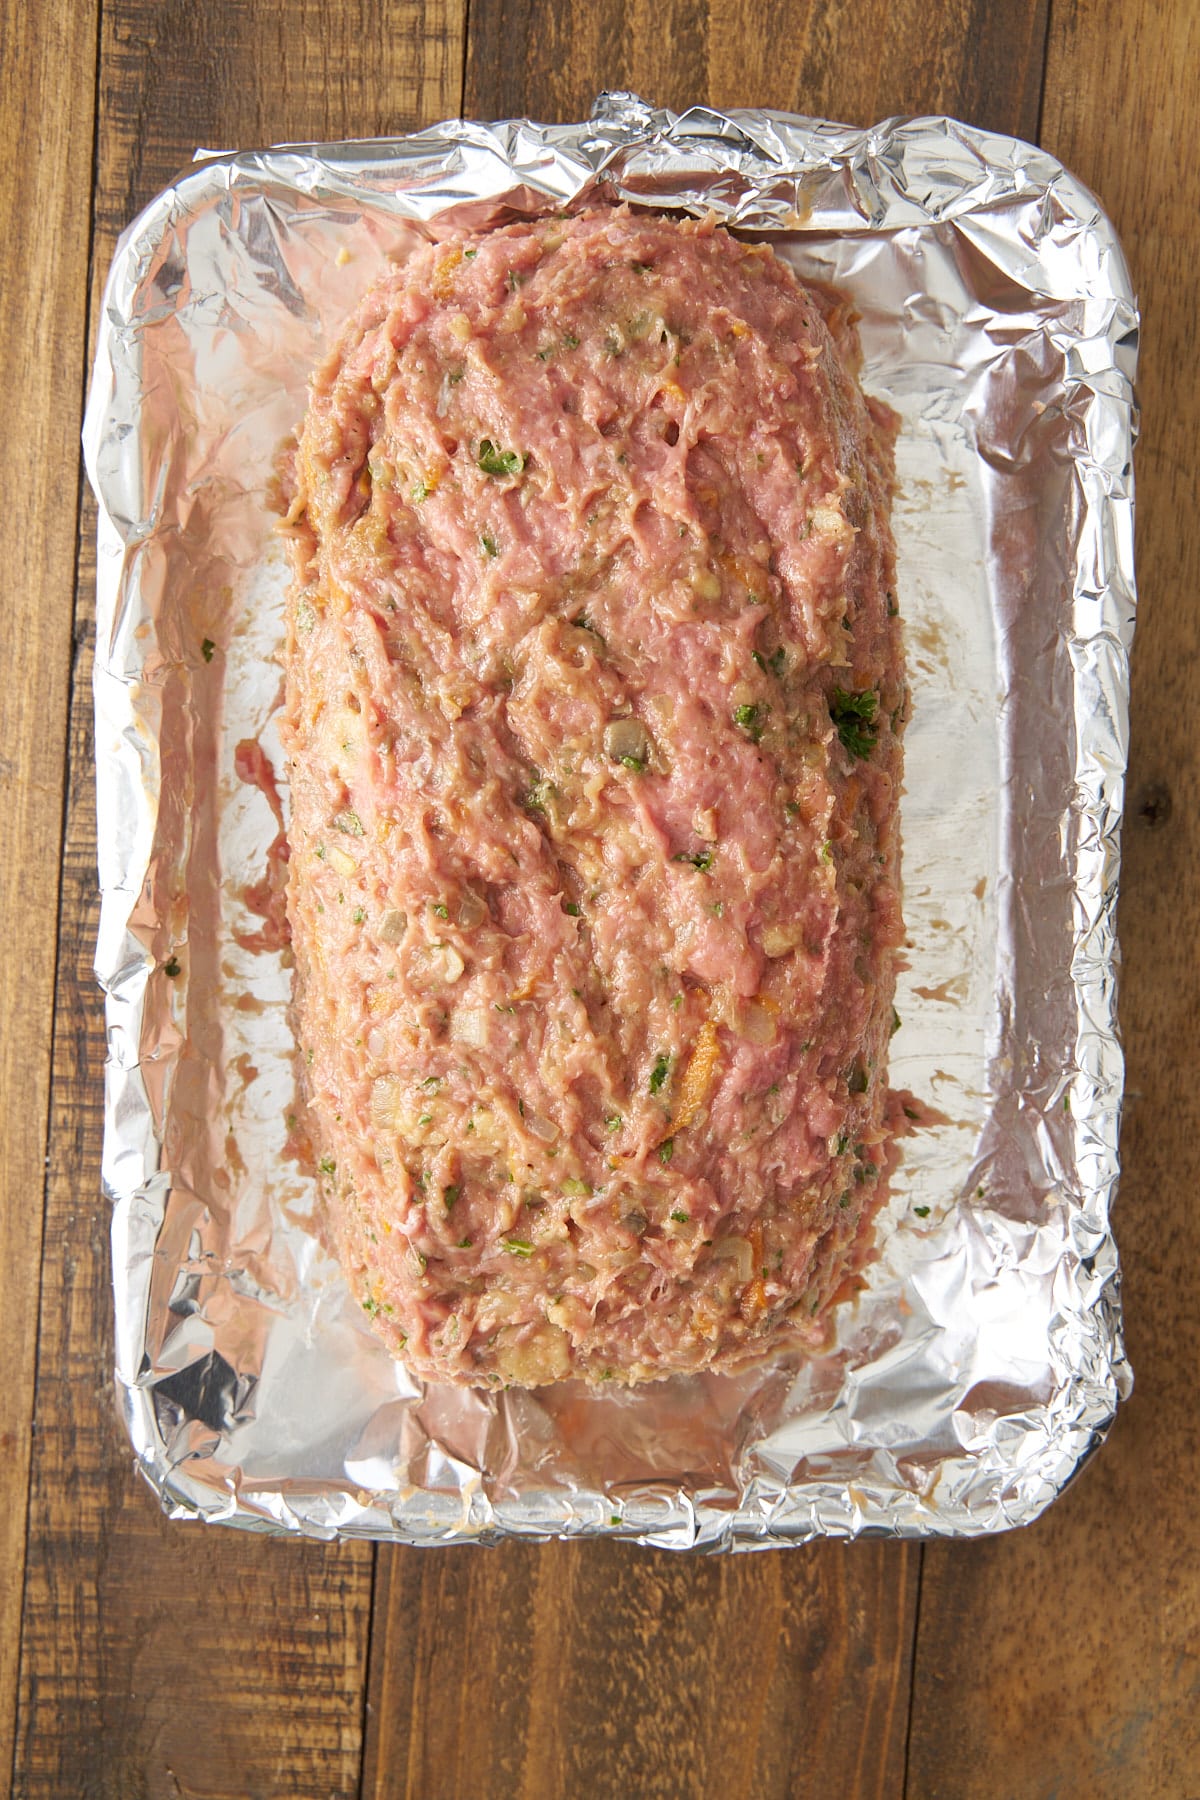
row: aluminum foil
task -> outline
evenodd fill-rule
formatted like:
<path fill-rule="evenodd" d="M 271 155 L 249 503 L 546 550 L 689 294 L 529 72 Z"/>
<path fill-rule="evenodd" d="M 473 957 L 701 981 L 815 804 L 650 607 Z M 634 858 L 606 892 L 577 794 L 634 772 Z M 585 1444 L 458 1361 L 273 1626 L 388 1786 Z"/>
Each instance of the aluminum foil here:
<path fill-rule="evenodd" d="M 113 1204 L 117 1387 L 138 1463 L 172 1514 L 309 1534 L 444 1543 L 512 1536 L 614 1534 L 668 1548 L 749 1549 L 827 1534 L 972 1535 L 1031 1521 L 1095 1449 L 1128 1387 L 1111 1227 L 1122 1065 L 1114 1018 L 1114 930 L 1133 604 L 1131 457 L 1137 314 L 1121 249 L 1093 195 L 1042 150 L 938 118 L 890 121 L 866 132 L 771 112 L 656 111 L 633 95 L 605 94 L 585 125 L 447 123 L 406 139 L 206 157 L 146 210 L 121 240 L 107 287 L 85 430 L 86 464 L 100 504 L 96 708 L 102 918 L 97 965 L 109 1021 L 103 1178 Z M 866 384 L 902 414 L 896 526 L 913 698 L 902 821 L 909 948 L 891 1073 L 946 1119 L 908 1140 L 865 1293 L 843 1308 L 827 1354 L 610 1394 L 572 1385 L 491 1395 L 420 1385 L 378 1345 L 315 1233 L 313 1184 L 286 1152 L 293 1072 L 284 959 L 258 942 L 246 887 L 261 878 L 276 823 L 262 794 L 238 777 L 237 743 L 274 744 L 284 563 L 267 499 L 276 448 L 301 417 L 309 369 L 371 277 L 443 224 L 574 207 L 600 195 L 716 215 L 743 232 L 765 233 L 800 272 L 841 284 L 861 311 Z"/>

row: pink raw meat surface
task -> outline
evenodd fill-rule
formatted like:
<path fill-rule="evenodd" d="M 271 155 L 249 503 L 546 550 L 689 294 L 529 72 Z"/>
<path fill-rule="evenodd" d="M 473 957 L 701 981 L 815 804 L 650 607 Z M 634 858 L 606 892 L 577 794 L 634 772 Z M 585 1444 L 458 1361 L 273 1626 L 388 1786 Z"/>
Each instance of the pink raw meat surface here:
<path fill-rule="evenodd" d="M 315 375 L 293 465 L 285 739 L 292 795 L 288 904 L 308 1105 L 331 1237 L 353 1288 L 388 1345 L 421 1375 L 475 1385 L 662 1378 L 823 1341 L 830 1305 L 854 1289 L 893 1162 L 899 1106 L 886 1081 L 896 956 L 901 940 L 897 807 L 906 698 L 889 523 L 894 417 L 857 387 L 857 345 L 845 301 L 802 284 L 773 251 L 700 222 L 605 208 L 433 243 L 372 289 Z"/>

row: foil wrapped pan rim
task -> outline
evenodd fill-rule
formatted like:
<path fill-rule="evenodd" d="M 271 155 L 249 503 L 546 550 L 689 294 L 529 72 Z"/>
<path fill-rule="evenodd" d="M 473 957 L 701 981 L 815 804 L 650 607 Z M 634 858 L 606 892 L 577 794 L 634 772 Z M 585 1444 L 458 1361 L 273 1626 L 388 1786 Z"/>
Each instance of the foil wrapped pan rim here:
<path fill-rule="evenodd" d="M 1134 606 L 1132 449 L 1138 312 L 1119 242 L 1093 195 L 1043 150 L 944 118 L 890 119 L 866 131 L 772 111 L 656 110 L 634 94 L 609 93 L 584 125 L 450 121 L 405 138 L 209 156 L 156 199 L 121 237 L 106 289 L 84 432 L 85 462 L 99 505 L 95 702 L 102 911 L 95 971 L 106 995 L 108 1046 L 103 1182 L 112 1204 L 118 1396 L 140 1467 L 172 1515 L 328 1538 L 364 1535 L 422 1544 L 604 1533 L 667 1548 L 742 1549 L 794 1543 L 818 1535 L 977 1535 L 1033 1520 L 1098 1446 L 1132 1381 L 1121 1334 L 1118 1263 L 1108 1215 L 1115 1187 L 1122 1067 L 1115 1013 L 1115 916 Z M 954 1413 L 939 1449 L 919 1469 L 888 1453 L 886 1430 L 842 1467 L 826 1442 L 793 1480 L 762 1453 L 735 1481 L 691 1475 L 621 1484 L 537 1480 L 535 1467 L 501 1493 L 469 1459 L 445 1455 L 435 1482 L 417 1483 L 304 1474 L 304 1447 L 246 1468 L 231 1451 L 255 1387 L 217 1347 L 191 1353 L 168 1413 L 149 1329 L 169 1247 L 162 1236 L 175 1181 L 166 1145 L 170 1093 L 187 1043 L 187 1017 L 161 999 L 165 921 L 148 905 L 169 746 L 163 668 L 176 653 L 147 598 L 169 454 L 145 441 L 146 334 L 188 312 L 188 329 L 214 300 L 169 265 L 188 221 L 209 205 L 258 202 L 282 218 L 292 201 L 335 211 L 377 206 L 423 230 L 448 208 L 543 210 L 596 192 L 661 206 L 708 207 L 733 228 L 822 239 L 953 236 L 1045 314 L 1044 334 L 1064 372 L 1055 396 L 1069 466 L 1064 574 L 1071 771 L 1058 831 L 1071 923 L 1059 976 L 1070 1012 L 1071 1063 L 1057 1096 L 1067 1117 L 1037 1131 L 1053 1176 L 1041 1217 L 1015 1221 L 982 1211 L 964 1229 L 996 1240 L 995 1267 L 1036 1260 L 1051 1304 L 1043 1323 L 1049 1380 L 1034 1398 Z M 854 1371 L 830 1414 L 848 1453 L 858 1442 Z"/>

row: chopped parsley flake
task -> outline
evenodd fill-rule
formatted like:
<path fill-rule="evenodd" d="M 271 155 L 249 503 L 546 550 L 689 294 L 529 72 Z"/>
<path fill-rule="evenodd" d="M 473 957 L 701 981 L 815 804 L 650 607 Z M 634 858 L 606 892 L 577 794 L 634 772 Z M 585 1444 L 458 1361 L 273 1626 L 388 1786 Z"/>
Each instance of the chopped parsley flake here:
<path fill-rule="evenodd" d="M 620 1131 L 623 1122 L 620 1115 L 613 1114 L 606 1117 L 605 1124 L 607 1130 L 614 1133 Z"/>
<path fill-rule="evenodd" d="M 503 1247 L 511 1254 L 524 1258 L 532 1256 L 534 1247 L 530 1241 L 511 1238 L 501 1240 Z"/>
<path fill-rule="evenodd" d="M 623 766 L 635 773 L 643 773 L 646 765 L 644 760 L 632 755 L 625 755 L 618 759 Z"/>
<path fill-rule="evenodd" d="M 568 1177 L 562 1181 L 562 1192 L 569 1197 L 591 1197 L 593 1190 L 587 1182 L 575 1177 Z"/>
<path fill-rule="evenodd" d="M 678 1210 L 670 1213 L 670 1219 L 674 1222 L 681 1224 L 690 1223 L 690 1216 L 686 1211 Z"/>
<path fill-rule="evenodd" d="M 444 1188 L 442 1198 L 446 1211 L 450 1212 L 459 1197 L 460 1189 L 459 1185 L 451 1185 Z"/>
<path fill-rule="evenodd" d="M 438 903 L 431 903 L 435 915 L 443 920 L 447 920 L 449 916 L 447 904 L 440 902 Z"/>
<path fill-rule="evenodd" d="M 892 1006 L 891 1034 L 893 1035 L 901 1028 L 901 1020 L 895 1005 Z"/>
<path fill-rule="evenodd" d="M 866 759 L 875 748 L 879 726 L 875 723 L 878 706 L 878 696 L 873 689 L 854 694 L 836 687 L 832 691 L 829 704 L 830 716 L 843 746 L 854 759 Z"/>
<path fill-rule="evenodd" d="M 207 637 L 203 639 L 201 646 L 201 651 L 203 658 L 206 663 L 211 663 L 215 648 L 214 641 Z"/>
<path fill-rule="evenodd" d="M 670 1068 L 670 1058 L 664 1053 L 660 1053 L 655 1062 L 649 1080 L 649 1090 L 652 1095 L 657 1095 L 662 1089 L 667 1079 Z"/>
<path fill-rule="evenodd" d="M 711 868 L 714 858 L 714 850 L 706 849 L 695 853 L 678 853 L 673 857 L 673 861 L 690 865 L 699 872 L 706 872 Z"/>
<path fill-rule="evenodd" d="M 177 957 L 173 954 L 164 965 L 164 972 L 169 978 L 174 979 L 178 977 L 181 972 L 181 966 Z"/>
<path fill-rule="evenodd" d="M 564 911 L 569 915 L 575 917 L 580 917 L 580 909 L 576 903 L 568 901 L 564 903 Z"/>
<path fill-rule="evenodd" d="M 750 703 L 737 706 L 734 711 L 734 721 L 754 744 L 760 742 L 765 728 L 767 708 L 757 703 Z"/>
<path fill-rule="evenodd" d="M 468 1236 L 458 1242 L 457 1247 L 460 1248 L 465 1248 L 472 1247 L 474 1241 Z"/>
<path fill-rule="evenodd" d="M 522 473 L 525 466 L 525 457 L 517 450 L 503 450 L 489 439 L 485 438 L 480 441 L 477 460 L 479 468 L 486 474 L 497 477 L 514 477 Z"/>
<path fill-rule="evenodd" d="M 493 559 L 498 556 L 498 547 L 494 538 L 489 534 L 484 533 L 481 537 L 481 545 L 484 552 L 488 557 Z"/>
<path fill-rule="evenodd" d="M 332 820 L 334 828 L 347 835 L 360 837 L 365 835 L 364 827 L 357 813 L 351 809 L 345 809 Z"/>
<path fill-rule="evenodd" d="M 658 1152 L 659 1161 L 665 1166 L 670 1163 L 673 1154 L 674 1144 L 674 1139 L 671 1137 L 666 1139 L 659 1145 Z"/>
<path fill-rule="evenodd" d="M 336 1173 L 336 1162 L 331 1157 L 324 1157 L 319 1160 L 318 1166 L 319 1172 L 327 1176 L 333 1177 Z"/>
<path fill-rule="evenodd" d="M 363 908 L 359 907 L 353 910 L 352 921 L 357 924 L 362 924 L 365 919 L 365 913 Z"/>
<path fill-rule="evenodd" d="M 913 1211 L 916 1216 L 922 1218 L 927 1218 L 930 1214 L 931 1208 L 927 1206 L 914 1206 Z"/>

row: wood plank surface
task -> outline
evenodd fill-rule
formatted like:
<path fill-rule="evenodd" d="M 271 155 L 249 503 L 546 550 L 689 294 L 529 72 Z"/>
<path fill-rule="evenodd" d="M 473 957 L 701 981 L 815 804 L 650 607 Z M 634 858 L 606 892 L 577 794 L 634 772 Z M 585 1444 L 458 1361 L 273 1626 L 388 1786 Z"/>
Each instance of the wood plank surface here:
<path fill-rule="evenodd" d="M 29 1534 L 13 1792 L 62 1800 L 243 1799 L 247 1796 L 357 1795 L 373 1551 L 364 1544 L 325 1547 L 167 1523 L 139 1480 L 113 1403 L 108 1221 L 99 1175 L 104 1038 L 100 998 L 91 971 L 96 925 L 95 816 L 90 674 L 94 629 L 94 509 L 88 504 L 82 525 L 51 1105 L 51 1161 L 47 1197 Z M 92 317 L 119 229 L 189 160 L 193 147 L 403 131 L 459 110 L 463 8 L 450 3 L 316 8 L 298 0 L 262 9 L 227 0 L 201 7 L 108 0 L 101 25 Z M 74 275 L 77 318 L 52 439 L 44 435 L 46 468 L 76 466 L 79 389 L 85 339 L 86 260 Z M 57 691 L 65 697 L 76 490 L 71 480 L 71 509 L 45 533 L 49 550 L 63 538 L 63 669 Z M 92 161 L 90 132 L 81 166 L 54 191 L 61 211 L 81 215 L 84 246 Z M 34 797 L 54 815 L 46 840 L 57 846 L 62 802 L 49 772 Z M 44 710 L 56 689 L 25 688 L 24 704 Z M 40 1198 L 42 1138 L 31 1146 Z M 28 956 L 31 936 L 23 930 L 12 951 Z M 84 81 L 90 106 L 95 67 Z M 16 1649 L 16 1623 L 3 1641 Z"/>
<path fill-rule="evenodd" d="M 866 1800 L 902 1794 L 917 1558 L 900 1544 L 828 1545 L 792 1552 L 699 1561 L 627 1545 L 581 1543 L 418 1554 L 381 1552 L 373 1633 L 368 1745 L 362 1800 L 488 1795 L 488 1800 L 546 1800 L 587 1795 L 588 1800 L 783 1800 L 790 1796 L 847 1795 Z"/>
<path fill-rule="evenodd" d="M 0 442 L 0 566 L 5 570 L 3 608 L 7 678 L 0 682 L 0 984 L 4 1013 L 0 1031 L 0 1261 L 5 1286 L 0 1318 L 0 1354 L 6 1375 L 0 1393 L 0 1771 L 10 1767 L 23 1584 L 50 1074 L 50 1022 L 53 1004 L 73 586 L 78 519 L 78 447 L 84 366 L 97 5 L 30 7 L 19 0 L 0 0 L 0 60 L 5 98 L 0 138 L 0 232 L 8 273 L 0 282 L 0 386 L 8 414 Z"/>
<path fill-rule="evenodd" d="M 464 111 L 475 117 L 584 118 L 601 89 L 629 88 L 656 105 L 769 106 L 864 125 L 897 113 L 950 113 L 987 127 L 1030 137 L 1036 132 L 1048 0 L 869 0 L 852 5 L 836 0 L 603 0 L 595 4 L 548 4 L 546 0 L 471 0 Z"/>
<path fill-rule="evenodd" d="M 1200 125 L 1200 17 L 1190 0 L 1139 0 L 1116 9 L 1097 0 L 1054 5 L 1043 117 L 1043 143 L 1096 190 L 1122 236 L 1144 312 L 1139 392 L 1144 424 L 1136 462 L 1139 617 L 1134 657 L 1131 765 L 1119 921 L 1124 960 L 1120 1006 L 1127 1051 L 1128 1103 L 1122 1144 L 1123 1178 L 1116 1216 L 1135 1392 L 1107 1444 L 1078 1482 L 1030 1532 L 973 1546 L 932 1547 L 926 1555 L 915 1680 L 909 1792 L 913 1799 L 992 1800 L 999 1790 L 1023 1800 L 1195 1800 L 1200 1793 L 1200 1535 L 1195 1502 L 1199 1323 L 1191 1281 L 1200 1103 L 1190 1072 L 1198 990 L 1196 893 L 1200 892 L 1200 610 L 1200 525 L 1194 500 L 1200 421 L 1191 276 L 1200 254 L 1194 183 L 1181 179 L 1181 154 L 1191 157 Z"/>

